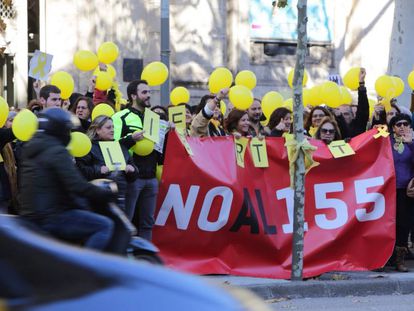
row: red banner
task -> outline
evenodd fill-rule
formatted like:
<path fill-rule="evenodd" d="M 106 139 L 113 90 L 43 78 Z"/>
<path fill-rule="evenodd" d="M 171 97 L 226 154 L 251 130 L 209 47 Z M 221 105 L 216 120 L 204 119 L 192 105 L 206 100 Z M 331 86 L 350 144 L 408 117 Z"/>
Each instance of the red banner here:
<path fill-rule="evenodd" d="M 244 169 L 237 165 L 233 137 L 208 138 L 187 138 L 194 155 L 189 155 L 175 133 L 169 135 L 163 174 L 158 199 L 154 240 L 167 264 L 174 268 L 200 274 L 225 274 L 290 279 L 292 244 L 293 210 L 293 191 L 290 187 L 289 164 L 283 138 L 266 138 L 269 168 L 254 168 L 250 147 L 246 149 Z M 325 145 L 321 141 L 311 140 L 311 144 L 317 147 L 313 157 L 320 165 L 314 168 L 306 175 L 305 208 L 304 277 L 316 276 L 328 271 L 369 270 L 383 266 L 392 253 L 395 237 L 395 175 L 389 138 L 380 137 L 374 140 L 375 129 L 354 138 L 349 143 L 355 151 L 355 155 L 335 159 Z"/>

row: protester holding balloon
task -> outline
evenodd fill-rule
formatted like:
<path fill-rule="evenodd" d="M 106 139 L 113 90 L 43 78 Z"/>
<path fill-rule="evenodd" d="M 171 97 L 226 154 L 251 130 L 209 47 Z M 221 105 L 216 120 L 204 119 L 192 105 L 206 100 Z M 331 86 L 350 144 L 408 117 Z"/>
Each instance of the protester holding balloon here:
<path fill-rule="evenodd" d="M 369 105 L 365 83 L 366 70 L 364 68 L 360 68 L 359 74 L 358 101 L 358 107 L 355 116 L 354 116 L 350 105 L 341 105 L 339 108 L 347 126 L 346 134 L 343 129 L 343 138 L 351 138 L 361 134 L 366 131 L 369 118 Z"/>
<path fill-rule="evenodd" d="M 154 215 L 158 190 L 158 182 L 156 178 L 156 170 L 160 157 L 159 153 L 154 150 L 154 143 L 143 137 L 143 125 L 145 108 L 151 108 L 150 104 L 151 90 L 146 80 L 134 80 L 127 85 L 127 94 L 129 102 L 126 109 L 120 111 L 112 116 L 114 124 L 114 136 L 115 140 L 124 139 L 129 148 L 133 147 L 134 153 L 133 157 L 134 163 L 139 170 L 138 177 L 134 182 L 128 185 L 128 192 L 126 204 L 128 217 L 132 219 L 138 230 L 138 235 L 148 240 L 152 240 L 152 228 L 155 222 Z M 131 207 L 130 211 L 127 207 Z"/>
<path fill-rule="evenodd" d="M 99 144 L 100 141 L 114 141 L 114 133 L 113 122 L 110 117 L 101 115 L 95 118 L 91 124 L 87 132 L 88 137 L 91 139 L 92 143 L 91 151 L 85 156 L 81 158 L 76 158 L 76 163 L 78 167 L 87 180 L 106 178 L 110 175 L 111 171 L 106 165 L 102 150 Z M 120 145 L 126 164 L 125 168 L 121 172 L 115 176 L 115 181 L 118 186 L 118 206 L 125 211 L 125 198 L 127 194 L 127 183 L 132 182 L 138 177 L 138 170 L 134 165 L 132 157 L 129 155 L 127 147 L 120 143 Z"/>
<path fill-rule="evenodd" d="M 385 111 L 385 106 L 384 108 L 383 102 L 384 98 L 380 97 L 379 98 L 379 103 L 375 106 L 374 111 L 373 117 L 371 123 L 371 127 L 375 127 L 379 125 L 388 125 L 391 119 L 396 115 L 401 113 L 401 111 L 397 104 L 393 102 L 391 102 L 390 107 L 388 111 Z"/>
<path fill-rule="evenodd" d="M 196 116 L 193 118 L 190 129 L 190 135 L 194 137 L 217 136 L 223 136 L 224 133 L 220 130 L 214 131 L 209 131 L 209 127 L 210 121 L 213 117 L 215 113 L 221 113 L 219 106 L 220 102 L 227 94 L 229 90 L 228 88 L 224 88 L 218 92 L 216 96 L 212 95 L 206 95 L 202 97 L 199 104 L 196 108 Z"/>
<path fill-rule="evenodd" d="M 271 115 L 268 123 L 267 126 L 271 132 L 268 136 L 273 137 L 282 137 L 284 133 L 288 133 L 291 131 L 292 121 L 292 112 L 288 109 L 284 107 L 280 107 L 273 111 Z"/>

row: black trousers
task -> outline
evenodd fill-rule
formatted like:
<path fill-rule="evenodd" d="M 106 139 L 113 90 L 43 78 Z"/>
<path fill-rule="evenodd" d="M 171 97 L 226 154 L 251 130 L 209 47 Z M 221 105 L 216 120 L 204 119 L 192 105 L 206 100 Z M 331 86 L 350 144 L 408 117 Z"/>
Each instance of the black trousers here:
<path fill-rule="evenodd" d="M 406 195 L 406 189 L 397 189 L 396 198 L 396 246 L 407 247 L 408 245 L 408 238 L 410 230 L 413 226 L 414 212 L 414 200 Z"/>

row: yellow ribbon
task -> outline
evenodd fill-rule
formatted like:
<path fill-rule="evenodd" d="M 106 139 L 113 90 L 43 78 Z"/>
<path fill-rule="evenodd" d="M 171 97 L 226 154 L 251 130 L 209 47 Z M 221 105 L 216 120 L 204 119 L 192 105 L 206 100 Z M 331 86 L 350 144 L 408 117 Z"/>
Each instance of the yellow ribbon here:
<path fill-rule="evenodd" d="M 45 53 L 40 53 L 38 58 L 38 62 L 37 66 L 33 69 L 33 74 L 35 74 L 39 72 L 40 77 L 43 78 L 45 75 L 45 71 L 44 67 L 46 66 L 47 62 L 47 57 Z"/>
<path fill-rule="evenodd" d="M 388 128 L 387 125 L 381 125 L 376 128 L 378 132 L 372 136 L 376 139 L 380 137 L 384 137 L 386 138 L 391 134 L 388 132 Z"/>
<path fill-rule="evenodd" d="M 320 163 L 313 160 L 312 154 L 318 147 L 313 146 L 309 143 L 307 139 L 304 139 L 300 142 L 296 141 L 293 134 L 289 134 L 285 136 L 285 147 L 287 147 L 289 163 L 290 187 L 293 188 L 294 186 L 294 178 L 296 169 L 295 167 L 295 163 L 298 158 L 300 151 L 304 152 L 305 168 L 305 175 L 309 172 L 311 168 L 318 166 Z"/>
<path fill-rule="evenodd" d="M 318 127 L 314 127 L 312 125 L 309 129 L 308 133 L 311 137 L 315 137 L 315 135 L 317 131 Z"/>

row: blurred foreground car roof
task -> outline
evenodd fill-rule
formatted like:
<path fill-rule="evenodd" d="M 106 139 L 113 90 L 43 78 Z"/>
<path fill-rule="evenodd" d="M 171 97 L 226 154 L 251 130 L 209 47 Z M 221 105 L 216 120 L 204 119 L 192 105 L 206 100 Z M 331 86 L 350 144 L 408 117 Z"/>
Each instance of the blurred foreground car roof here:
<path fill-rule="evenodd" d="M 172 271 L 162 267 L 147 264 L 128 259 L 70 246 L 36 234 L 22 226 L 15 216 L 0 215 L 0 311 L 3 303 L 7 310 L 120 310 L 124 311 L 133 310 L 198 310 L 253 310 L 240 300 L 240 294 L 235 295 L 223 288 L 214 286 L 201 278 Z M 250 304 L 257 310 L 268 309 L 260 300 L 252 304 L 250 299 Z"/>

